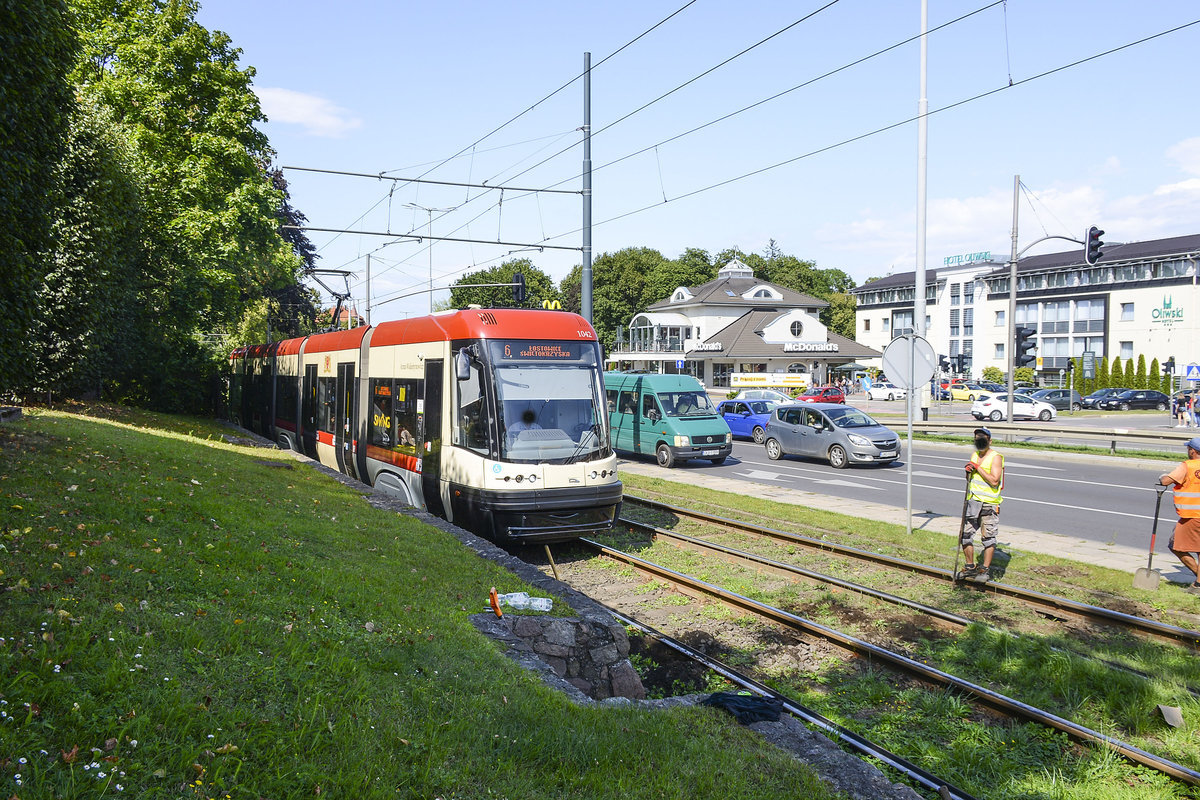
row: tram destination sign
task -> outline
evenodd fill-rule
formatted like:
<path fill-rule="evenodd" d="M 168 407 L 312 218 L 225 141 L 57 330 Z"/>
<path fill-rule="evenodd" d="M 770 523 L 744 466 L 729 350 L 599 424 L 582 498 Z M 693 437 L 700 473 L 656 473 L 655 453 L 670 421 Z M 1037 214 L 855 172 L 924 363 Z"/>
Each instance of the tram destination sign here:
<path fill-rule="evenodd" d="M 578 362 L 583 358 L 585 351 L 594 351 L 594 344 L 580 341 L 561 340 L 563 341 L 492 341 L 491 353 L 494 360 L 502 362 L 526 362 L 569 361 Z"/>

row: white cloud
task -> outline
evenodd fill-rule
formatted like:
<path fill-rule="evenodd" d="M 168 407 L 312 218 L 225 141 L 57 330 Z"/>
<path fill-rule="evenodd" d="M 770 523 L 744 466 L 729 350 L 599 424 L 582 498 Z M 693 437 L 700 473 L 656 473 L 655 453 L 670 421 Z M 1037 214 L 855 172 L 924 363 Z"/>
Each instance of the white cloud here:
<path fill-rule="evenodd" d="M 1191 138 L 1182 141 L 1167 149 L 1167 156 L 1177 162 L 1182 170 L 1189 174 L 1200 175 L 1200 138 Z"/>
<path fill-rule="evenodd" d="M 263 110 L 269 121 L 303 126 L 309 135 L 326 138 L 343 138 L 348 132 L 361 126 L 362 121 L 346 110 L 323 98 L 287 89 L 268 87 L 256 89 Z"/>

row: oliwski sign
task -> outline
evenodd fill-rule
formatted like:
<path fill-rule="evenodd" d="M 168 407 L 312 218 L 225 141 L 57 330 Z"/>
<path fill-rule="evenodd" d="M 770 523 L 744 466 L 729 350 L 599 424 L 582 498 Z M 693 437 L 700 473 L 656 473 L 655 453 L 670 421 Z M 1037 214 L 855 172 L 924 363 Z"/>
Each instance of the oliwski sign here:
<path fill-rule="evenodd" d="M 1184 319 L 1184 313 L 1183 309 L 1173 305 L 1173 297 L 1169 296 L 1164 296 L 1162 306 L 1158 308 L 1154 308 L 1151 313 L 1152 321 L 1167 327 L 1173 326 L 1176 322 L 1183 323 Z"/>

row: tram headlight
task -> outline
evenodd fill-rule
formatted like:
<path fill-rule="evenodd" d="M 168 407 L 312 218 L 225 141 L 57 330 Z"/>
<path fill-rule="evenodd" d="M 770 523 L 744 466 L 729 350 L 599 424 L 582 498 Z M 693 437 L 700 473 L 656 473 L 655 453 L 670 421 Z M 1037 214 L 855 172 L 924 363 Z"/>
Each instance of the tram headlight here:
<path fill-rule="evenodd" d="M 520 483 L 524 481 L 524 476 L 520 474 L 519 474 L 515 476 L 516 483 Z"/>
<path fill-rule="evenodd" d="M 690 437 L 682 435 L 678 435 L 674 437 L 674 442 L 676 447 L 685 447 L 690 446 Z"/>

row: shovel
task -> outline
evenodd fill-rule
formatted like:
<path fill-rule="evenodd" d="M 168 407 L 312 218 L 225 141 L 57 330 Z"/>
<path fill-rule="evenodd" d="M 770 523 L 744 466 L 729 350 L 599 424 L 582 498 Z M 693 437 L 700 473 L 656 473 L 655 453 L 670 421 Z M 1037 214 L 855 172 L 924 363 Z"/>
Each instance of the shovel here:
<path fill-rule="evenodd" d="M 962 548 L 961 540 L 964 532 L 970 491 L 970 482 L 971 476 L 969 472 L 966 476 L 966 488 L 964 492 L 963 504 L 958 533 L 958 537 L 955 543 L 955 560 L 954 569 L 952 573 L 952 580 L 956 582 L 959 580 L 958 568 L 959 558 Z"/>
<path fill-rule="evenodd" d="M 1134 576 L 1133 583 L 1134 588 L 1153 590 L 1158 588 L 1161 577 L 1159 573 L 1151 569 L 1154 552 L 1156 535 L 1162 496 L 1167 487 L 1161 484 L 1156 485 L 1157 495 L 1147 567 L 1137 569 Z"/>

